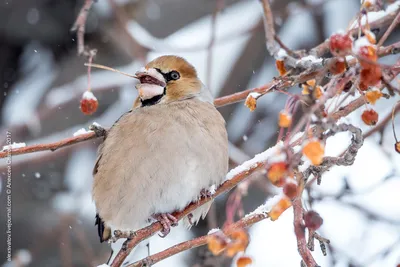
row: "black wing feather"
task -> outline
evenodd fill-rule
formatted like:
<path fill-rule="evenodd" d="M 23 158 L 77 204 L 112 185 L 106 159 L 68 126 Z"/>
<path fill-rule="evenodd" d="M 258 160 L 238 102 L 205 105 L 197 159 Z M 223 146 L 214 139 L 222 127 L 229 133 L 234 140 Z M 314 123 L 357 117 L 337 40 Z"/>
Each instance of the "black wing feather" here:
<path fill-rule="evenodd" d="M 97 225 L 98 233 L 100 240 L 101 243 L 105 241 L 104 239 L 103 241 L 103 236 L 105 228 L 104 221 L 100 218 L 99 214 L 96 214 L 96 218 L 95 225 Z"/>

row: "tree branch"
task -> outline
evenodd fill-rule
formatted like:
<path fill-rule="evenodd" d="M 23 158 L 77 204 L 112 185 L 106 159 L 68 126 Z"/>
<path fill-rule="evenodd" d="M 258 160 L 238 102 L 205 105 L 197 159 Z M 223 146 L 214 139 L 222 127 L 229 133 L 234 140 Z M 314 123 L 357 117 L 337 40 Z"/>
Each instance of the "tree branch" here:
<path fill-rule="evenodd" d="M 187 241 L 180 243 L 165 250 L 145 258 L 132 264 L 128 265 L 128 267 L 139 267 L 150 266 L 160 261 L 184 251 L 201 246 L 206 245 L 209 237 L 213 234 L 209 234 Z M 262 213 L 253 213 L 252 214 L 244 217 L 235 223 L 231 224 L 225 230 L 221 230 L 226 236 L 230 236 L 232 232 L 238 229 L 246 228 L 269 217 L 268 212 Z"/>

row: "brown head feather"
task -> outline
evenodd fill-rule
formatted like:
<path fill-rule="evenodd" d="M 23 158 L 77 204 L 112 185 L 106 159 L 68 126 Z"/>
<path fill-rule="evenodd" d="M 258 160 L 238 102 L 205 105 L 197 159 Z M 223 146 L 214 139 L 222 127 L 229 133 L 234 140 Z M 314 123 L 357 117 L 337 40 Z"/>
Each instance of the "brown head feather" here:
<path fill-rule="evenodd" d="M 177 100 L 188 98 L 199 93 L 202 87 L 202 82 L 198 79 L 196 69 L 189 63 L 184 59 L 178 56 L 166 55 L 157 58 L 146 65 L 146 68 L 153 68 L 160 69 L 164 74 L 168 73 L 172 71 L 177 71 L 181 77 L 177 80 L 172 80 L 167 83 L 166 90 L 166 95 L 162 102 L 166 103 Z"/>

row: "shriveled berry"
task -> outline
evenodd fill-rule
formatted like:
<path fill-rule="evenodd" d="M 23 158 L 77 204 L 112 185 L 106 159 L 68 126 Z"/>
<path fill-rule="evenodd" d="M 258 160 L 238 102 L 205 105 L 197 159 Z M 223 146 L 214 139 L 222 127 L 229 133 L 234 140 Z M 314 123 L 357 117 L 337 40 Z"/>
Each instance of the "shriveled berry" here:
<path fill-rule="evenodd" d="M 311 230 L 315 230 L 319 229 L 322 224 L 323 224 L 323 220 L 319 214 L 317 212 L 313 211 L 309 211 L 305 213 L 303 218 L 304 220 L 305 226 Z"/>
<path fill-rule="evenodd" d="M 398 153 L 400 153 L 400 142 L 396 142 L 395 145 L 395 151 Z"/>
<path fill-rule="evenodd" d="M 284 194 L 289 198 L 292 199 L 296 197 L 297 196 L 297 192 L 298 188 L 296 184 L 293 182 L 288 182 L 284 185 L 283 190 Z"/>
<path fill-rule="evenodd" d="M 381 98 L 383 94 L 382 93 L 380 90 L 373 90 L 366 92 L 365 96 L 366 96 L 367 101 L 371 104 L 375 104 L 377 100 Z"/>

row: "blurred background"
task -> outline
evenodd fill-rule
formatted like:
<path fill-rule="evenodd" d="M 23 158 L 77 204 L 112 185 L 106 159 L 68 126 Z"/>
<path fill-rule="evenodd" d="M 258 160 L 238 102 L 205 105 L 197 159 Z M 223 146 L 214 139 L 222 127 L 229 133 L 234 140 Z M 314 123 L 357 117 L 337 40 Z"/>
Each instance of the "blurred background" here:
<path fill-rule="evenodd" d="M 136 93 L 133 79 L 112 72 L 93 70 L 91 87 L 99 102 L 99 108 L 95 114 L 86 117 L 79 109 L 79 101 L 87 86 L 86 58 L 77 56 L 76 34 L 69 31 L 84 1 L 30 0 L 0 0 L 0 139 L 5 145 L 6 131 L 10 131 L 12 141 L 30 144 L 48 143 L 72 136 L 78 130 L 96 122 L 107 128 L 123 113 L 131 109 Z M 92 7 L 87 20 L 85 38 L 86 45 L 98 51 L 94 61 L 132 74 L 147 62 L 161 55 L 172 54 L 183 56 L 197 68 L 199 76 L 216 97 L 263 85 L 277 75 L 274 59 L 266 52 L 261 5 L 257 0 L 98 0 Z M 106 262 L 110 252 L 108 244 L 100 244 L 94 224 L 95 211 L 91 196 L 92 171 L 99 142 L 91 140 L 51 152 L 42 152 L 12 157 L 12 250 L 15 261 L 6 265 L 6 198 L 4 190 L 6 179 L 6 159 L 0 159 L 0 264 L 7 266 L 95 266 Z M 324 175 L 320 186 L 315 185 L 305 197 L 305 205 L 318 211 L 325 221 L 319 234 L 331 240 L 326 257 L 318 249 L 313 253 L 320 266 L 395 266 L 400 263 L 400 156 L 393 151 L 393 136 L 389 126 L 369 137 L 359 152 L 355 164 L 350 167 L 336 167 Z M 278 35 L 290 49 L 310 49 L 340 29 L 345 30 L 360 8 L 360 0 L 271 0 Z M 241 103 L 219 108 L 227 123 L 230 145 L 231 168 L 276 144 L 278 129 L 277 114 L 284 107 L 287 96 L 278 92 L 259 98 L 257 109 L 252 113 Z M 253 258 L 253 266 L 301 266 L 293 230 L 293 216 L 290 208 L 276 222 L 264 221 L 250 228 L 250 245 L 246 253 Z M 207 233 L 211 228 L 222 227 L 226 219 L 226 204 L 229 193 L 216 200 L 208 217 L 190 232 L 176 227 L 167 238 L 157 240 L 151 244 L 152 254 L 180 242 Z M 243 194 L 239 215 L 248 213 L 274 195 L 276 190 L 261 173 L 239 188 Z M 232 260 L 212 257 L 204 246 L 165 260 L 155 266 L 230 266 Z M 349 143 L 349 134 L 344 133 L 328 140 L 327 155 L 338 155 Z M 376 107 L 382 117 L 389 113 L 394 103 L 392 99 L 379 101 Z M 344 120 L 369 131 L 359 118 L 362 111 L 357 111 Z M 386 43 L 391 44 L 400 37 L 398 28 Z M 386 57 L 382 62 L 393 63 L 397 57 Z M 290 93 L 300 93 L 300 88 L 291 88 Z"/>

